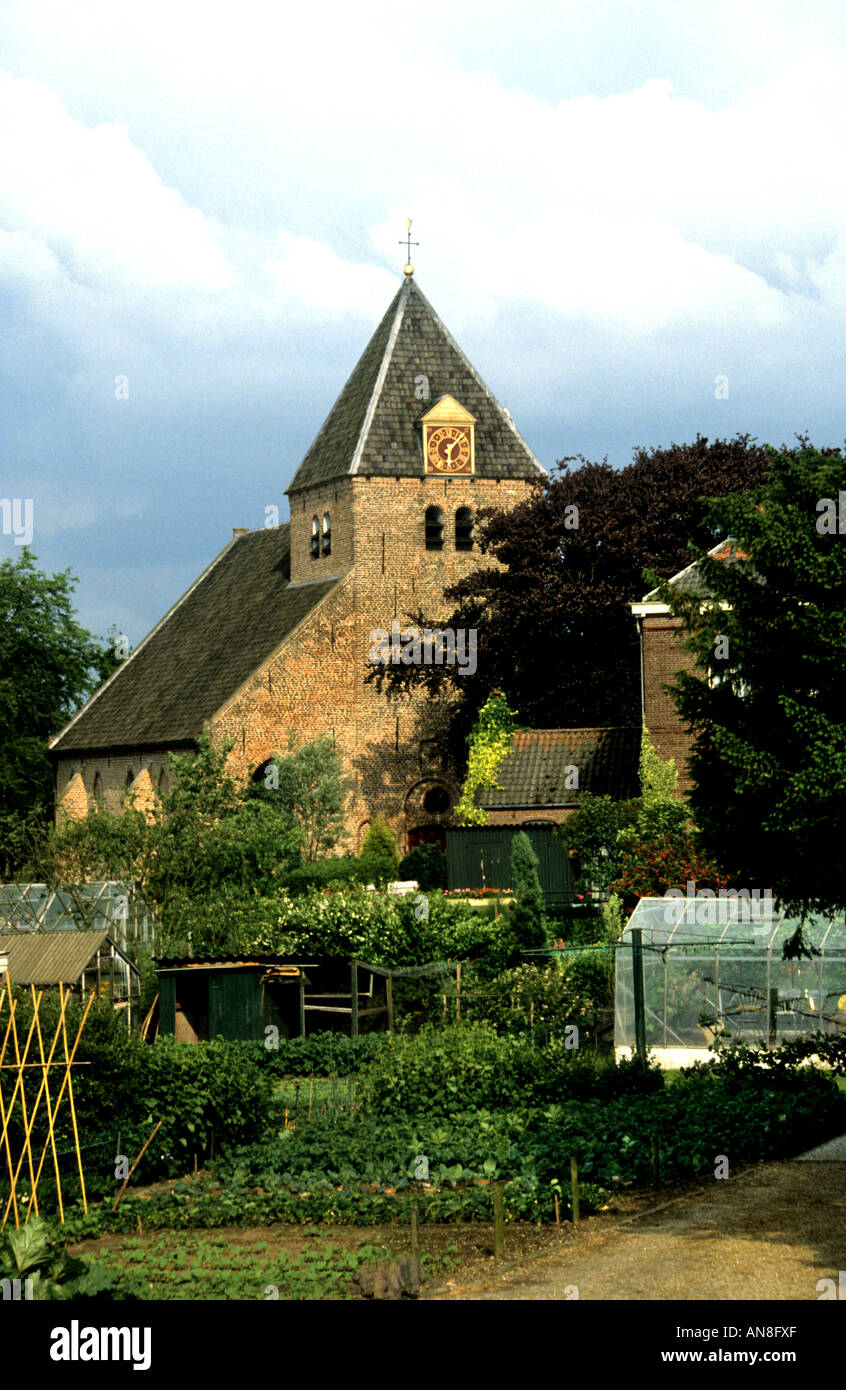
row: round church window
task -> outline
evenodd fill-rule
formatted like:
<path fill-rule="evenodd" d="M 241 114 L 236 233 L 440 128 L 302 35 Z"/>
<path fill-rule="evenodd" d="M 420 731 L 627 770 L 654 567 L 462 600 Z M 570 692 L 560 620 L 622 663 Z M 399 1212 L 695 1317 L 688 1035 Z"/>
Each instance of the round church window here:
<path fill-rule="evenodd" d="M 450 807 L 450 798 L 448 792 L 442 787 L 432 787 L 425 794 L 423 800 L 423 808 L 427 813 L 437 815 L 445 813 Z"/>

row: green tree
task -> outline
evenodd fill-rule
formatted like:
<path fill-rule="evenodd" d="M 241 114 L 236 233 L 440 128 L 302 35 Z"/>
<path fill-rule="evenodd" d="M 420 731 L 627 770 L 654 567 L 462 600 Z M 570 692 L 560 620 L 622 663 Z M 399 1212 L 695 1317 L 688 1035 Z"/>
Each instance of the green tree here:
<path fill-rule="evenodd" d="M 7 878 L 27 853 L 29 831 L 49 819 L 53 804 L 53 771 L 47 752 L 48 739 L 61 729 L 117 664 L 113 653 L 74 620 L 72 598 L 75 577 L 68 571 L 50 576 L 37 570 L 32 552 L 25 546 L 17 559 L 0 562 L 0 842 L 0 870 Z"/>
<path fill-rule="evenodd" d="M 548 931 L 544 908 L 544 899 L 538 872 L 539 862 L 528 835 L 522 830 L 513 837 L 511 855 L 512 883 L 516 901 L 508 913 L 507 929 L 510 939 L 509 964 L 516 963 L 522 951 L 541 948 L 548 944 Z"/>
<path fill-rule="evenodd" d="M 278 889 L 289 870 L 300 862 L 301 830 L 275 806 L 250 799 L 245 789 L 236 786 L 225 767 L 230 744 L 216 750 L 204 734 L 198 741 L 197 753 L 170 757 L 172 789 L 164 801 L 161 815 L 149 819 L 128 804 L 119 815 L 102 810 L 50 831 L 38 862 L 40 873 L 50 882 L 78 882 L 87 878 L 118 878 L 135 883 L 160 915 L 165 944 L 193 933 L 195 947 L 204 942 L 224 949 L 227 945 L 225 923 L 251 915 L 249 903 Z"/>
<path fill-rule="evenodd" d="M 302 832 L 302 856 L 307 863 L 329 852 L 346 833 L 345 803 L 351 784 L 344 778 L 340 754 L 333 738 L 324 734 L 307 743 L 301 743 L 295 734 L 290 733 L 287 755 L 277 754 L 270 762 L 263 779 L 250 785 L 250 797 L 266 802 L 299 826 Z"/>
<path fill-rule="evenodd" d="M 363 838 L 359 858 L 376 857 L 389 863 L 395 875 L 399 867 L 399 858 L 395 838 L 390 831 L 382 815 L 378 814 L 374 819 Z"/>
<path fill-rule="evenodd" d="M 595 795 L 586 792 L 582 794 L 577 812 L 563 823 L 559 832 L 562 842 L 569 853 L 575 878 L 582 890 L 589 889 L 605 892 L 618 876 L 622 849 L 619 840 L 620 831 L 634 824 L 639 809 L 637 800 L 620 802 L 607 795 Z"/>
<path fill-rule="evenodd" d="M 751 887 L 772 888 L 781 901 L 798 910 L 842 910 L 846 905 L 846 713 L 843 694 L 846 674 L 846 541 L 836 521 L 837 503 L 846 488 L 846 463 L 841 450 L 819 450 L 803 438 L 798 449 L 771 453 L 770 469 L 763 484 L 746 496 L 727 497 L 713 506 L 713 516 L 736 543 L 728 559 L 698 555 L 706 596 L 665 591 L 672 612 L 684 618 L 700 673 L 678 675 L 674 686 L 676 706 L 696 737 L 689 763 L 694 784 L 690 799 L 704 849 L 738 870 Z"/>

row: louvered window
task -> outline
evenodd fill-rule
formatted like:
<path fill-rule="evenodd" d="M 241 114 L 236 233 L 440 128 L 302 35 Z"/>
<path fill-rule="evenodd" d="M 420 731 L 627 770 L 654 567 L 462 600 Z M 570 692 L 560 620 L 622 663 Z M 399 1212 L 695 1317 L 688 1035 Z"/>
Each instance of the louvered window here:
<path fill-rule="evenodd" d="M 472 510 L 463 506 L 457 510 L 455 517 L 455 549 L 461 551 L 471 551 L 474 546 L 474 522 Z"/>
<path fill-rule="evenodd" d="M 311 558 L 319 558 L 320 548 L 319 523 L 318 517 L 314 516 L 312 522 L 311 547 Z"/>
<path fill-rule="evenodd" d="M 443 511 L 437 506 L 431 506 L 426 509 L 425 516 L 425 545 L 427 550 L 439 550 L 443 549 L 444 529 Z"/>
<path fill-rule="evenodd" d="M 329 513 L 325 513 L 323 517 L 322 528 L 322 555 L 327 556 L 331 554 L 331 519 Z"/>

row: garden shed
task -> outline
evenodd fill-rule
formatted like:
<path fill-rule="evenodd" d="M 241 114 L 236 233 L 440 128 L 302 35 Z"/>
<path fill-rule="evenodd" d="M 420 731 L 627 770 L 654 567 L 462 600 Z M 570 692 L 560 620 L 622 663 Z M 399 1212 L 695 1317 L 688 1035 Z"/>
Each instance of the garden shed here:
<path fill-rule="evenodd" d="M 615 1049 L 618 1056 L 631 1055 L 637 1044 L 636 984 L 639 960 L 642 983 L 644 1041 L 662 1066 L 678 1067 L 707 1056 L 714 1036 L 772 1047 L 792 1037 L 819 1032 L 846 1035 L 846 916 L 800 918 L 788 915 L 770 902 L 723 892 L 708 898 L 701 895 L 640 899 L 616 949 L 615 992 Z M 785 942 L 792 954 L 784 958 Z M 801 924 L 801 941 L 795 935 Z"/>
<path fill-rule="evenodd" d="M 10 983 L 39 988 L 62 984 L 84 996 L 93 990 L 98 997 L 110 999 L 116 1009 L 126 1011 L 128 1027 L 136 1022 L 140 1001 L 140 973 L 135 965 L 106 932 L 5 932 L 0 932 L 0 977 L 6 969 Z"/>
<path fill-rule="evenodd" d="M 391 1007 L 388 973 L 342 956 L 251 954 L 240 957 L 162 959 L 158 964 L 160 1032 L 184 1041 L 197 1042 L 220 1036 L 228 1040 L 266 1039 L 268 1026 L 279 1028 L 279 1037 L 302 1036 L 316 1028 L 342 1030 L 357 1035 L 360 1021 L 378 1016 L 387 1021 Z"/>
<path fill-rule="evenodd" d="M 342 1031 L 356 1037 L 361 1031 L 393 1030 L 395 1005 L 412 1006 L 422 987 L 443 991 L 446 975 L 455 975 L 460 993 L 460 964 L 453 962 L 437 962 L 421 966 L 389 969 L 339 955 L 289 955 L 249 953 L 241 957 L 171 958 L 158 961 L 159 1001 L 159 1032 L 183 1041 L 200 1042 L 220 1036 L 227 1040 L 267 1040 L 269 1027 L 279 1028 L 279 1037 L 304 1036 L 315 1031 Z"/>

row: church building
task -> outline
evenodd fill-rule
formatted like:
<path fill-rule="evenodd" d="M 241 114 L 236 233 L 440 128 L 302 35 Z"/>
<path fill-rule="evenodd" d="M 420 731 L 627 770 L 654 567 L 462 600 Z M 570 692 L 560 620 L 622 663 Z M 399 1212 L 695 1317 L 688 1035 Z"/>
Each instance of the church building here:
<path fill-rule="evenodd" d="M 440 736 L 449 717 L 449 703 L 419 696 L 389 697 L 366 680 L 378 642 L 413 611 L 446 616 L 443 591 L 480 564 L 474 533 L 480 507 L 510 508 L 526 497 L 545 471 L 418 287 L 409 265 L 403 282 L 288 487 L 290 522 L 251 531 L 237 530 L 219 555 L 51 744 L 59 816 L 82 817 L 97 803 L 117 810 L 129 788 L 140 807 L 151 806 L 168 790 L 168 754 L 189 751 L 205 731 L 216 745 L 234 739 L 228 765 L 235 779 L 261 778 L 271 757 L 287 752 L 290 733 L 305 742 L 326 733 L 336 740 L 351 787 L 346 849 L 357 850 L 374 815 L 382 813 L 403 852 L 420 838 L 440 838 L 460 792 L 454 770 L 443 762 Z M 461 641 L 440 649 L 441 660 L 461 659 Z"/>

